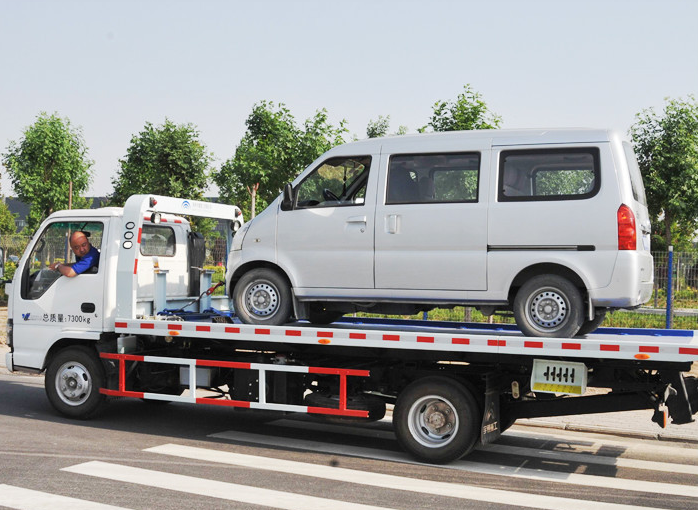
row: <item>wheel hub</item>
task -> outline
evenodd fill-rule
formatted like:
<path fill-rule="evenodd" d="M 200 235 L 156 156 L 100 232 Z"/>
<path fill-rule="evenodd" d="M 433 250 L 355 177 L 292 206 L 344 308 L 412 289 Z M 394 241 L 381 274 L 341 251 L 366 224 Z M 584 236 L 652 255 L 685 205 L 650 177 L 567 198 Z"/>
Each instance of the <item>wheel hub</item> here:
<path fill-rule="evenodd" d="M 548 290 L 537 293 L 532 299 L 529 307 L 531 320 L 539 327 L 547 329 L 555 328 L 565 321 L 568 311 L 566 302 L 559 293 Z"/>
<path fill-rule="evenodd" d="M 409 425 L 412 435 L 417 441 L 425 446 L 432 448 L 436 448 L 441 447 L 452 440 L 458 427 L 458 418 L 452 404 L 436 396 L 424 397 L 414 404 L 409 412 Z"/>
<path fill-rule="evenodd" d="M 89 396 L 91 389 L 91 378 L 86 368 L 77 363 L 67 363 L 61 367 L 57 374 L 56 381 L 56 386 L 59 397 L 66 403 L 70 405 L 78 405 L 84 402 Z"/>
<path fill-rule="evenodd" d="M 274 313 L 277 309 L 279 301 L 276 288 L 269 284 L 265 283 L 257 283 L 250 287 L 247 294 L 248 298 L 247 300 L 249 311 L 253 314 L 259 316 L 268 316 Z"/>

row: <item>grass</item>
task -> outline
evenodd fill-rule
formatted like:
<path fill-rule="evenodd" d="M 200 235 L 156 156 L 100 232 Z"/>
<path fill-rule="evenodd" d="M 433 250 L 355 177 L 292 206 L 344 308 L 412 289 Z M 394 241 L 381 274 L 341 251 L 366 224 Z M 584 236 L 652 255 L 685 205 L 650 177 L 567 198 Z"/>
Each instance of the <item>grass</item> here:
<path fill-rule="evenodd" d="M 616 311 L 608 314 L 601 327 L 659 329 L 665 329 L 665 315 L 657 315 L 640 313 L 629 311 Z M 428 320 L 438 321 L 467 322 L 487 323 L 490 319 L 474 309 L 470 309 L 470 318 L 464 307 L 456 307 L 452 309 L 436 309 L 428 312 Z M 697 330 L 697 316 L 675 316 L 672 329 Z M 513 316 L 509 315 L 498 315 L 492 316 L 492 323 L 505 324 L 515 324 Z M 400 316 L 404 319 L 423 320 L 423 313 L 410 316 Z M 375 314 L 356 314 L 362 317 L 383 317 Z"/>

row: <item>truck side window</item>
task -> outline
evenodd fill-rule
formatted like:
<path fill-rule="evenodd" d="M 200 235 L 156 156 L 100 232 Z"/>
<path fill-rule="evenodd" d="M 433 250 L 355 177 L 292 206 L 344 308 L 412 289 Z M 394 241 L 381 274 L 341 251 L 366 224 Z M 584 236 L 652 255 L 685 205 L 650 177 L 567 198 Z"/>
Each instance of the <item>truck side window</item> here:
<path fill-rule="evenodd" d="M 151 225 L 143 225 L 140 249 L 141 254 L 145 256 L 163 256 L 170 257 L 175 255 L 176 245 L 175 232 L 171 227 Z"/>
<path fill-rule="evenodd" d="M 104 227 L 101 222 L 56 222 L 47 226 L 38 239 L 25 263 L 22 269 L 21 290 L 22 299 L 38 299 L 60 278 L 60 272 L 49 269 L 49 265 L 55 262 L 72 263 L 76 262 L 75 255 L 70 247 L 69 241 L 71 234 L 78 230 L 85 233 L 91 245 L 100 250 L 102 242 L 102 235 Z M 96 272 L 95 267 L 80 276 Z"/>
<path fill-rule="evenodd" d="M 600 173 L 599 152 L 598 148 L 577 148 L 573 149 L 543 149 L 503 151 L 500 158 L 499 179 L 500 184 L 498 200 L 502 202 L 507 201 L 533 201 L 585 199 L 593 196 L 600 190 Z"/>
<path fill-rule="evenodd" d="M 444 154 L 409 155 L 395 155 L 390 158 L 388 176 L 388 182 L 386 200 L 386 204 L 433 203 L 478 202 L 478 192 L 480 157 L 479 153 L 446 153 Z"/>
<path fill-rule="evenodd" d="M 296 190 L 296 207 L 300 208 L 363 205 L 365 198 L 371 160 L 371 156 L 360 156 L 356 157 L 340 157 L 332 158 L 324 162 L 306 177 Z"/>

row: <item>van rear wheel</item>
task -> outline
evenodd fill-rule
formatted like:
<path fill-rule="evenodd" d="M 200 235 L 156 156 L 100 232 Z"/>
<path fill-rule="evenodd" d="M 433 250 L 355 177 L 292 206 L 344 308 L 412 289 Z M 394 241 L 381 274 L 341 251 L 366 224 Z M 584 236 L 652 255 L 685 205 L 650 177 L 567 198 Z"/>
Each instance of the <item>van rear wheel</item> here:
<path fill-rule="evenodd" d="M 584 305 L 580 292 L 575 285 L 565 278 L 557 275 L 540 275 L 529 280 L 517 292 L 514 302 L 514 313 L 516 322 L 521 331 L 528 336 L 569 338 L 575 336 L 583 324 L 584 318 Z"/>
<path fill-rule="evenodd" d="M 282 325 L 288 322 L 292 313 L 291 291 L 286 279 L 276 271 L 266 268 L 258 268 L 245 273 L 236 284 L 233 293 L 235 311 L 241 321 L 247 324 L 266 325 Z"/>

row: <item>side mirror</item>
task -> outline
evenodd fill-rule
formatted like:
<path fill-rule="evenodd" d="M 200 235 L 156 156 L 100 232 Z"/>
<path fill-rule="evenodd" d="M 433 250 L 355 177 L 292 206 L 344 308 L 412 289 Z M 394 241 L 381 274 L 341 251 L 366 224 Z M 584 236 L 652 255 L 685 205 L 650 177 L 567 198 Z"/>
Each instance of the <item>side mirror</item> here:
<path fill-rule="evenodd" d="M 288 211 L 293 209 L 294 192 L 291 183 L 287 183 L 284 187 L 283 192 L 281 204 L 281 210 Z"/>
<path fill-rule="evenodd" d="M 0 279 L 3 279 L 4 275 L 4 251 L 1 247 L 0 249 Z"/>

